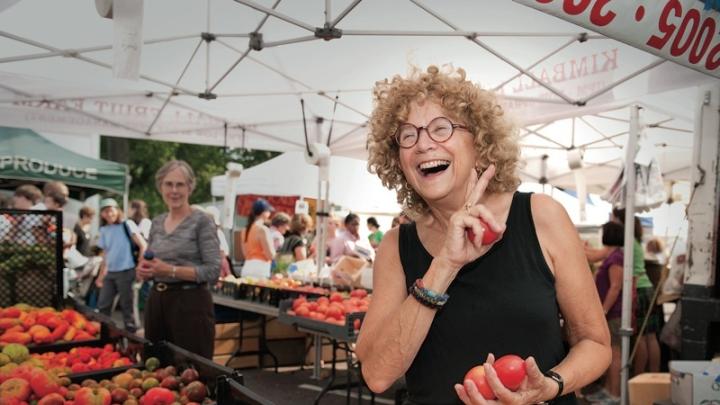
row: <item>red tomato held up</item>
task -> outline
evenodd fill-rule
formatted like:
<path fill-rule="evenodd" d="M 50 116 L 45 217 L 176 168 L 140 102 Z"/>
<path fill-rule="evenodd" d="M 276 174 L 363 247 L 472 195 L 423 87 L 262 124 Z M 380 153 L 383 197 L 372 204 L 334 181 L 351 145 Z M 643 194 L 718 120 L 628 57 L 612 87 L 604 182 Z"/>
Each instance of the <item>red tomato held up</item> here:
<path fill-rule="evenodd" d="M 485 372 L 483 365 L 479 365 L 472 368 L 465 376 L 463 381 L 468 379 L 473 381 L 481 395 L 486 399 L 490 400 L 496 398 L 494 392 L 490 386 L 486 379 Z"/>
<path fill-rule="evenodd" d="M 510 354 L 501 357 L 494 362 L 493 366 L 496 371 L 499 378 L 503 385 L 512 391 L 516 391 L 520 387 L 526 376 L 526 372 L 525 361 L 519 356 Z"/>
<path fill-rule="evenodd" d="M 489 226 L 482 218 L 478 218 L 481 224 L 484 229 L 482 240 L 482 245 L 488 245 L 492 243 L 498 239 L 498 233 L 494 232 Z M 474 243 L 475 238 L 475 234 L 472 228 L 466 228 L 466 232 L 469 240 Z"/>

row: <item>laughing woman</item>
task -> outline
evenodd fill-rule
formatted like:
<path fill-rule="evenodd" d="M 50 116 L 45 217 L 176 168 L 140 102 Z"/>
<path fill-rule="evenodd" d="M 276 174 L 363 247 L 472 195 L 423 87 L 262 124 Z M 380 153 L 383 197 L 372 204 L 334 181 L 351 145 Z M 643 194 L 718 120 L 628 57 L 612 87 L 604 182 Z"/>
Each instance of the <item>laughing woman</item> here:
<path fill-rule="evenodd" d="M 514 134 L 494 96 L 468 81 L 462 69 L 443 71 L 433 66 L 408 78 L 397 77 L 377 83 L 374 91 L 375 108 L 370 121 L 369 166 L 387 186 L 397 189 L 399 201 L 413 213 L 414 222 L 389 230 L 380 244 L 374 269 L 373 300 L 363 324 L 357 347 L 364 378 L 374 392 L 384 391 L 405 374 L 410 404 L 526 404 L 550 401 L 566 404 L 577 403 L 572 392 L 600 377 L 610 362 L 609 333 L 578 234 L 562 206 L 548 196 L 517 192 L 519 149 Z M 491 365 L 496 357 L 512 353 L 524 358 L 528 375 L 517 392 L 504 389 Z M 473 366 L 484 363 L 488 381 L 498 400 L 484 400 L 473 382 L 462 378 Z M 481 218 L 500 238 L 491 244 L 482 245 L 483 228 Z"/>

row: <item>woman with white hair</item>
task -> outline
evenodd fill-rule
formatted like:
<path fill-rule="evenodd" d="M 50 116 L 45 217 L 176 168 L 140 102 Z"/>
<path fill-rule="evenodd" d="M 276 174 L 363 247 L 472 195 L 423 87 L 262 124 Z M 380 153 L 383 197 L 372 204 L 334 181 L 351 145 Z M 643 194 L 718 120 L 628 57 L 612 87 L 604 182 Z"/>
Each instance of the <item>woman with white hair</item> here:
<path fill-rule="evenodd" d="M 191 167 L 184 161 L 174 160 L 162 166 L 156 174 L 156 185 L 169 211 L 154 218 L 149 237 L 148 249 L 154 253 L 154 259 L 143 259 L 138 267 L 138 275 L 145 280 L 154 279 L 154 284 L 145 308 L 145 337 L 154 342 L 165 340 L 207 358 L 212 358 L 214 347 L 215 323 L 212 298 L 207 285 L 216 283 L 219 275 L 221 257 L 215 224 L 207 214 L 190 206 L 189 199 L 195 185 L 195 176 Z"/>

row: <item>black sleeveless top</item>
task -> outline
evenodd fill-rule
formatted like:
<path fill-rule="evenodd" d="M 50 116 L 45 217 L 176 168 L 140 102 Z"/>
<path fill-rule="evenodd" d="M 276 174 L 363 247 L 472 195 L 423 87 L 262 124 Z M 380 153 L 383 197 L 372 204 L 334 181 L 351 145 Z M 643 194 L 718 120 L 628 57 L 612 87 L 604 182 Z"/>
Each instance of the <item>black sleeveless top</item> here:
<path fill-rule="evenodd" d="M 450 300 L 437 312 L 426 338 L 405 376 L 411 404 L 436 405 L 461 403 L 454 389 L 454 384 L 462 383 L 464 376 L 472 367 L 483 363 L 490 351 L 498 358 L 506 354 L 515 354 L 525 358 L 532 355 L 543 372 L 557 365 L 567 354 L 561 330 L 553 276 L 544 258 L 536 234 L 530 206 L 530 193 L 515 192 L 513 198 L 503 239 L 494 245 L 488 253 L 463 267 L 447 291 Z M 433 259 L 421 243 L 414 223 L 401 225 L 399 235 L 399 252 L 408 287 L 425 274 Z M 554 404 L 577 404 L 573 393 L 556 400 Z"/>

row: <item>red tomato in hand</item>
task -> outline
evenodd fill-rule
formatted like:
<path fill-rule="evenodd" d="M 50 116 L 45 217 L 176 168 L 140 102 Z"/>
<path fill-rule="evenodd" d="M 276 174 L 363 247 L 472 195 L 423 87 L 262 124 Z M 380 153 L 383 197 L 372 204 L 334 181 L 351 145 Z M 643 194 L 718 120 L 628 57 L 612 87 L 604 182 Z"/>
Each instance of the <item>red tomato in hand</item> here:
<path fill-rule="evenodd" d="M 520 387 L 526 376 L 526 372 L 525 361 L 520 357 L 512 354 L 503 356 L 494 362 L 493 366 L 496 371 L 499 378 L 503 385 L 512 391 L 516 391 Z"/>
<path fill-rule="evenodd" d="M 487 245 L 492 243 L 498 239 L 498 233 L 494 232 L 484 220 L 480 218 L 478 218 L 484 230 L 482 240 L 482 245 Z M 474 243 L 475 238 L 475 234 L 472 228 L 466 228 L 466 232 L 469 240 Z"/>
<path fill-rule="evenodd" d="M 478 365 L 469 370 L 465 376 L 463 381 L 468 379 L 473 381 L 481 395 L 486 399 L 490 400 L 496 398 L 494 392 L 490 386 L 486 379 L 485 372 L 483 365 Z"/>

